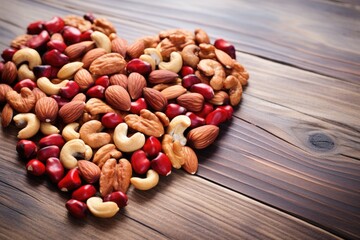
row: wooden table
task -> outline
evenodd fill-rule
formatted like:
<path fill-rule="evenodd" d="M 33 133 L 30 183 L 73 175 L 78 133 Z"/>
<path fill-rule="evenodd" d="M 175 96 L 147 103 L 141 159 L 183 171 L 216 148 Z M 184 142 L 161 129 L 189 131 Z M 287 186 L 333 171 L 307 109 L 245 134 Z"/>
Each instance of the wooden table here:
<path fill-rule="evenodd" d="M 249 84 L 244 93 L 240 107 L 236 109 L 232 121 L 221 127 L 221 134 L 212 147 L 198 153 L 200 164 L 198 172 L 194 177 L 180 170 L 174 171 L 169 177 L 163 178 L 155 189 L 144 192 L 131 189 L 128 194 L 131 203 L 113 219 L 100 219 L 90 216 L 83 220 L 77 220 L 69 216 L 64 206 L 70 195 L 61 193 L 46 180 L 26 176 L 23 162 L 18 159 L 15 149 L 17 128 L 0 129 L 0 228 L 0 239 L 167 239 L 307 239 L 360 238 L 360 3 L 352 0 L 333 1 L 315 0 L 242 1 L 238 0 L 208 1 L 147 1 L 143 0 L 131 1 L 73 1 L 67 0 L 53 1 L 0 0 L 0 50 L 5 49 L 14 37 L 25 32 L 28 23 L 36 20 L 71 14 L 82 15 L 86 12 L 92 12 L 97 16 L 106 17 L 115 24 L 119 35 L 131 42 L 142 36 L 155 34 L 168 28 L 183 28 L 191 30 L 200 27 L 207 31 L 213 41 L 217 38 L 223 38 L 235 44 L 237 51 L 237 58 L 248 70 L 251 76 Z"/>

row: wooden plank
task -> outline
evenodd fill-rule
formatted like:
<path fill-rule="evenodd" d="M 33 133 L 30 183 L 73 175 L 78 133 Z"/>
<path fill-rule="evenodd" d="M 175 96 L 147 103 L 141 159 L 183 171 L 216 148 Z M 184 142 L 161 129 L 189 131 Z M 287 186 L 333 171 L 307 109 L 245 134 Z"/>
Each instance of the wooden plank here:
<path fill-rule="evenodd" d="M 61 238 L 72 239 L 104 238 L 111 239 L 121 238 L 132 239 L 242 239 L 254 238 L 259 239 L 277 239 L 281 238 L 292 239 L 335 239 L 335 236 L 325 231 L 296 218 L 252 200 L 237 193 L 195 176 L 189 175 L 180 170 L 175 170 L 171 176 L 161 179 L 160 183 L 155 189 L 148 191 L 129 190 L 129 205 L 120 211 L 122 213 L 111 219 L 101 219 L 89 216 L 84 220 L 77 220 L 68 215 L 64 205 L 68 198 L 69 194 L 59 192 L 46 178 L 40 179 L 26 176 L 23 162 L 17 158 L 14 145 L 16 141 L 16 129 L 12 127 L 6 131 L 0 130 L 1 143 L 0 148 L 0 215 L 0 239 L 40 238 L 55 239 Z"/>

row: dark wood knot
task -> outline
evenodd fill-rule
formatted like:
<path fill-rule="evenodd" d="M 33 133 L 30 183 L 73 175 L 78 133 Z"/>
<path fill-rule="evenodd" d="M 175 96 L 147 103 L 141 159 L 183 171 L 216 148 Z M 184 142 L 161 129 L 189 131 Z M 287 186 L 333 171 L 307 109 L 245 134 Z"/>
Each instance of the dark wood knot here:
<path fill-rule="evenodd" d="M 314 133 L 309 136 L 309 140 L 310 146 L 316 150 L 321 151 L 328 151 L 332 150 L 335 146 L 335 142 L 334 142 L 333 138 L 323 133 Z"/>

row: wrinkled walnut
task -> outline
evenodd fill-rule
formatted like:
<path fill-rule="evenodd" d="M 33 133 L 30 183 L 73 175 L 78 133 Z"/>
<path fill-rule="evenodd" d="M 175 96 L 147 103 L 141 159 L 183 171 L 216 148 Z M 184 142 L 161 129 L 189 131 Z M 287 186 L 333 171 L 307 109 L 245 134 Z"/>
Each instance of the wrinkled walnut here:
<path fill-rule="evenodd" d="M 112 23 L 107 20 L 108 19 L 101 18 L 97 18 L 96 20 L 95 18 L 93 25 L 92 24 L 92 29 L 95 31 L 99 31 L 107 35 L 108 36 L 113 33 L 116 33 L 116 30 Z"/>
<path fill-rule="evenodd" d="M 102 114 L 110 112 L 114 112 L 116 111 L 107 104 L 101 100 L 97 98 L 91 98 L 86 102 L 85 109 L 86 112 L 90 113 L 90 115 L 95 116 L 95 115 Z"/>
<path fill-rule="evenodd" d="M 90 29 L 91 29 L 91 22 L 86 20 L 82 17 L 73 15 L 70 15 L 63 18 L 65 25 L 71 26 L 77 28 L 82 32 L 86 31 Z"/>
<path fill-rule="evenodd" d="M 149 136 L 161 137 L 164 133 L 164 129 L 163 125 L 159 119 L 155 114 L 150 111 L 146 109 L 144 109 L 140 111 L 140 116 L 139 116 L 135 114 L 131 114 L 127 115 L 124 119 L 126 123 L 127 123 L 129 127 L 143 133 Z"/>
<path fill-rule="evenodd" d="M 26 44 L 32 37 L 32 35 L 26 34 L 22 34 L 24 35 L 20 35 L 16 37 L 16 38 L 11 41 L 11 47 L 17 49 L 19 49 L 25 46 L 26 46 Z"/>
<path fill-rule="evenodd" d="M 184 156 L 185 156 L 184 152 L 183 151 L 183 145 L 177 140 L 173 142 L 173 138 L 171 135 L 167 134 L 165 134 L 163 138 L 162 144 L 162 148 L 165 154 L 167 155 L 171 162 L 173 167 L 177 169 L 181 168 L 181 167 L 185 162 Z"/>
<path fill-rule="evenodd" d="M 102 167 L 105 163 L 105 162 L 111 158 L 119 159 L 122 155 L 122 153 L 115 148 L 117 147 L 113 144 L 107 144 L 98 149 L 94 156 L 93 161 L 93 162 L 99 166 L 99 168 L 103 168 Z"/>

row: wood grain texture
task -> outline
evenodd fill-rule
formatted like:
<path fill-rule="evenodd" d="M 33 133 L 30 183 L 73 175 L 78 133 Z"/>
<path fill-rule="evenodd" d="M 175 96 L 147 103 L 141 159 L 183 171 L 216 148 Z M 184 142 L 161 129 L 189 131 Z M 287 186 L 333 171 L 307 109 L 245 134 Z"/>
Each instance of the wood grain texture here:
<path fill-rule="evenodd" d="M 359 7 L 355 1 L 261 1 L 251 2 L 230 0 L 222 1 L 159 1 L 152 3 L 145 1 L 45 1 L 0 1 L 0 49 L 4 49 L 15 36 L 23 33 L 28 23 L 40 19 L 49 19 L 55 15 L 81 14 L 90 11 L 99 16 L 103 16 L 114 22 L 119 35 L 131 41 L 144 35 L 153 35 L 164 29 L 179 27 L 191 30 L 200 27 L 208 31 L 212 39 L 222 37 L 234 43 L 239 51 L 237 57 L 250 72 L 251 78 L 240 107 L 235 110 L 235 117 L 231 123 L 223 126 L 221 136 L 209 150 L 199 152 L 200 162 L 199 177 L 193 177 L 177 172 L 167 179 L 162 179 L 161 185 L 153 191 L 147 192 L 130 191 L 131 204 L 114 220 L 100 220 L 90 217 L 83 223 L 68 217 L 63 206 L 68 196 L 58 193 L 56 189 L 45 182 L 24 177 L 23 164 L 17 160 L 14 150 L 16 129 L 4 129 L 0 134 L 1 185 L 0 212 L 8 218 L 0 220 L 1 236 L 15 239 L 26 236 L 24 232 L 12 232 L 13 225 L 20 225 L 35 238 L 43 238 L 42 226 L 46 225 L 46 235 L 55 236 L 65 234 L 71 237 L 79 230 L 84 237 L 98 236 L 106 230 L 104 237 L 122 236 L 140 239 L 169 238 L 181 239 L 188 238 L 278 238 L 310 239 L 333 238 L 335 234 L 342 237 L 357 239 L 360 235 L 360 167 L 359 163 L 360 149 L 360 86 Z"/>

